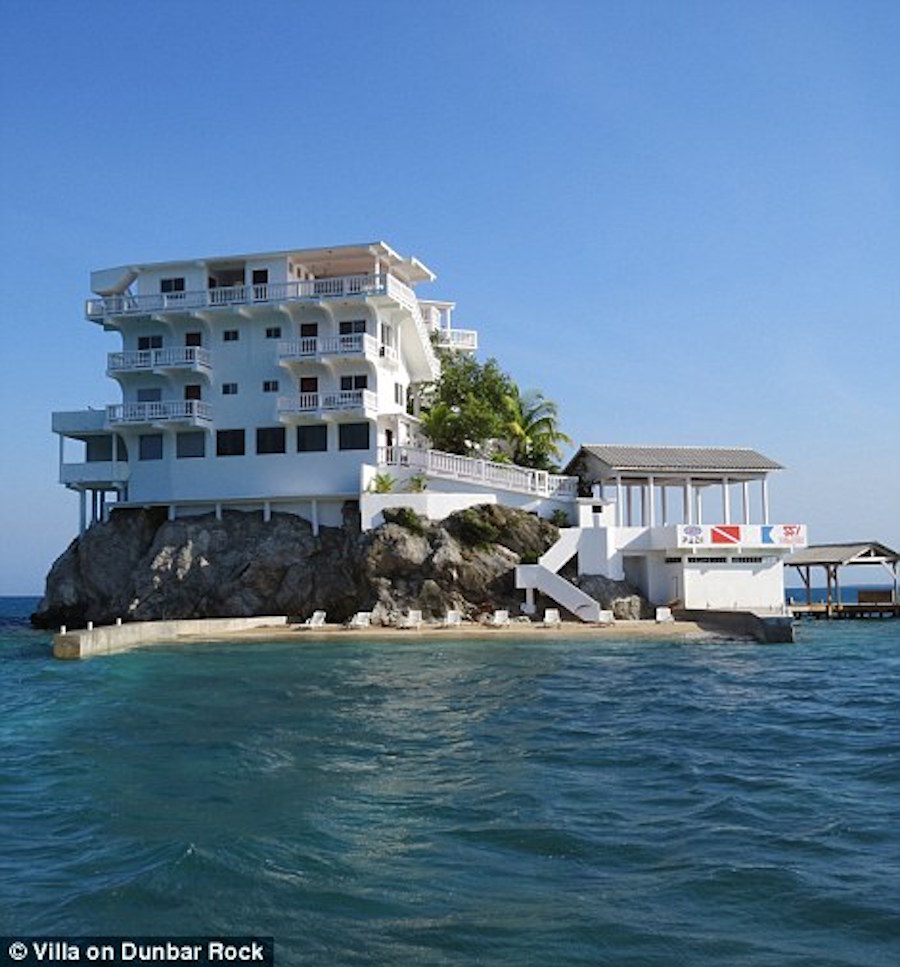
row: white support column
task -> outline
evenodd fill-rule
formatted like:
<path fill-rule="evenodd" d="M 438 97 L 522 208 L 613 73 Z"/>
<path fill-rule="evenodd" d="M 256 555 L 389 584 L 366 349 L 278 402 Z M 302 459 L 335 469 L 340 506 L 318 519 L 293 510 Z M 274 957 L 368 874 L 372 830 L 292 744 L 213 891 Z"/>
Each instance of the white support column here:
<path fill-rule="evenodd" d="M 768 495 L 767 478 L 763 476 L 761 483 L 763 524 L 769 525 L 769 502 Z"/>
<path fill-rule="evenodd" d="M 649 510 L 649 518 L 644 520 L 645 526 L 653 527 L 656 525 L 655 514 L 655 497 L 654 492 L 655 478 L 650 474 L 647 485 Z"/>
<path fill-rule="evenodd" d="M 271 522 L 271 501 L 264 501 L 263 508 L 263 522 Z"/>
<path fill-rule="evenodd" d="M 695 515 L 695 523 L 699 525 L 703 523 L 702 506 L 702 487 L 698 486 L 695 489 L 695 500 L 696 504 Z"/>
<path fill-rule="evenodd" d="M 629 484 L 626 488 L 627 519 L 627 526 L 633 526 L 633 487 Z"/>
<path fill-rule="evenodd" d="M 683 519 L 686 524 L 693 524 L 694 520 L 693 507 L 694 507 L 692 481 L 690 477 L 687 477 L 684 482 L 683 493 Z"/>
<path fill-rule="evenodd" d="M 745 480 L 742 484 L 742 501 L 743 523 L 746 524 L 750 524 L 750 505 L 749 482 Z"/>
<path fill-rule="evenodd" d="M 663 484 L 660 489 L 661 499 L 662 523 L 663 526 L 668 526 L 667 498 L 667 489 L 665 484 Z"/>
<path fill-rule="evenodd" d="M 624 497 L 621 477 L 617 475 L 616 478 L 616 500 L 617 504 L 616 515 L 616 522 L 619 527 L 624 526 L 624 508 L 623 503 Z"/>
<path fill-rule="evenodd" d="M 79 489 L 79 536 L 84 534 L 86 527 L 86 491 L 83 489 Z"/>
<path fill-rule="evenodd" d="M 64 438 L 62 434 L 59 434 L 59 476 L 60 482 L 62 479 L 62 470 L 64 462 Z"/>
<path fill-rule="evenodd" d="M 222 506 L 221 502 L 215 502 L 215 518 L 218 522 L 222 520 Z"/>
<path fill-rule="evenodd" d="M 730 494 L 729 489 L 730 483 L 729 478 L 725 477 L 722 482 L 722 492 L 724 523 L 729 525 L 731 522 Z"/>
<path fill-rule="evenodd" d="M 168 521 L 174 521 L 177 516 L 177 508 L 175 504 L 170 504 L 168 508 Z"/>
<path fill-rule="evenodd" d="M 311 504 L 311 511 L 313 535 L 318 536 L 319 532 L 318 509 L 318 503 L 316 499 L 312 499 Z"/>

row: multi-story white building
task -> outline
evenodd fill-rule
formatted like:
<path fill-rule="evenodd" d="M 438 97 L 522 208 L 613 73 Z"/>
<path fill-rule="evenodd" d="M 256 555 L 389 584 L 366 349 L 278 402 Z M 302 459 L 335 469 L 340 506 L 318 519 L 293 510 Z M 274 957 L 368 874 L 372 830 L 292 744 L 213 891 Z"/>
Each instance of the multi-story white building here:
<path fill-rule="evenodd" d="M 54 413 L 53 430 L 60 436 L 60 480 L 81 496 L 81 529 L 104 514 L 110 501 L 132 506 L 165 506 L 171 516 L 233 507 L 290 510 L 315 523 L 340 524 L 343 501 L 359 499 L 361 464 L 376 464 L 378 453 L 419 443 L 415 387 L 436 380 L 441 368 L 433 347 L 475 350 L 477 333 L 451 328 L 453 303 L 418 300 L 413 287 L 435 279 L 431 271 L 415 258 L 403 258 L 382 242 L 367 244 L 126 266 L 92 272 L 86 318 L 121 337 L 121 346 L 107 356 L 107 374 L 118 383 L 122 397 L 100 409 Z M 73 439 L 82 449 L 73 460 L 68 453 Z"/>

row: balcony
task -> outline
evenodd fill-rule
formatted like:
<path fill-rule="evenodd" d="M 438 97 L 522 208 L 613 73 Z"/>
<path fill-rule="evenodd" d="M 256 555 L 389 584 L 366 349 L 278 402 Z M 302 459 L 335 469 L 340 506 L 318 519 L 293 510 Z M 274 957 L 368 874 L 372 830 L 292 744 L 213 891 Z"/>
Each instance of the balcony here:
<path fill-rule="evenodd" d="M 196 426 L 207 426 L 211 420 L 211 407 L 209 403 L 197 400 L 171 400 L 165 401 L 126 403 L 109 405 L 106 410 L 107 421 L 110 426 L 129 425 L 167 425 L 178 424 Z"/>
<path fill-rule="evenodd" d="M 335 419 L 345 416 L 354 416 L 368 419 L 377 416 L 377 396 L 372 390 L 351 390 L 322 393 L 302 393 L 295 396 L 279 397 L 277 405 L 278 417 L 282 422 L 303 422 L 313 419 Z"/>
<path fill-rule="evenodd" d="M 191 291 L 137 295 L 127 294 L 87 299 L 86 304 L 86 317 L 93 321 L 101 321 L 114 316 L 149 315 L 163 312 L 189 314 L 210 309 L 341 299 L 356 299 L 370 296 L 391 295 L 392 299 L 397 285 L 404 286 L 386 273 L 344 276 L 282 283 L 248 284 Z"/>
<path fill-rule="evenodd" d="M 434 332 L 435 345 L 441 349 L 462 352 L 475 352 L 478 347 L 478 334 L 476 330 L 453 329 L 439 329 Z"/>
<path fill-rule="evenodd" d="M 310 337 L 280 342 L 278 348 L 279 362 L 283 365 L 306 362 L 329 362 L 344 358 L 356 360 L 363 359 L 374 361 L 383 361 L 391 365 L 397 365 L 397 354 L 394 348 L 384 343 L 380 343 L 370 334 L 361 333 L 326 337 Z"/>
<path fill-rule="evenodd" d="M 128 463 L 124 461 L 91 461 L 78 463 L 63 463 L 60 467 L 60 483 L 75 489 L 88 487 L 113 489 L 124 484 L 128 481 L 130 472 Z"/>
<path fill-rule="evenodd" d="M 110 353 L 107 358 L 107 374 L 113 376 L 124 374 L 142 372 L 160 372 L 180 370 L 209 374 L 211 370 L 211 355 L 208 350 L 198 347 L 178 347 Z"/>

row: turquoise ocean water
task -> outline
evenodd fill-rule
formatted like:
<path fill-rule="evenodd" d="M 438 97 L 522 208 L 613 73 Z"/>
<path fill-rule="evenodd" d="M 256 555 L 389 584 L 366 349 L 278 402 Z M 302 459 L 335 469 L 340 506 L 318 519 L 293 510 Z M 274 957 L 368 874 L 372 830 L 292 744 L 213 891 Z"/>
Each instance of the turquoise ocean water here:
<path fill-rule="evenodd" d="M 49 658 L 49 637 L 24 624 L 32 599 L 0 599 L 0 934 L 273 934 L 277 964 L 724 965 L 892 965 L 900 964 L 900 621 L 802 623 L 796 645 L 545 639 L 216 645 L 164 648 L 74 664 Z"/>

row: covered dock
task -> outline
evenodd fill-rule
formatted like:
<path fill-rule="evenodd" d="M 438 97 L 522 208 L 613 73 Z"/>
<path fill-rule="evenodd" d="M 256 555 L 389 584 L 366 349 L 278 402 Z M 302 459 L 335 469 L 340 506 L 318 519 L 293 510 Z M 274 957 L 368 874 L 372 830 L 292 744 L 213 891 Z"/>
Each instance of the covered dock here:
<path fill-rule="evenodd" d="M 878 541 L 849 543 L 813 545 L 797 551 L 785 560 L 785 565 L 795 568 L 804 584 L 806 595 L 806 604 L 791 603 L 790 607 L 795 614 L 831 618 L 900 617 L 900 599 L 898 595 L 898 565 L 900 554 Z M 867 590 L 859 589 L 856 602 L 842 602 L 841 597 L 840 568 L 862 566 L 882 567 L 892 579 L 889 587 Z M 824 568 L 826 579 L 826 602 L 813 602 L 812 597 L 812 568 Z"/>

